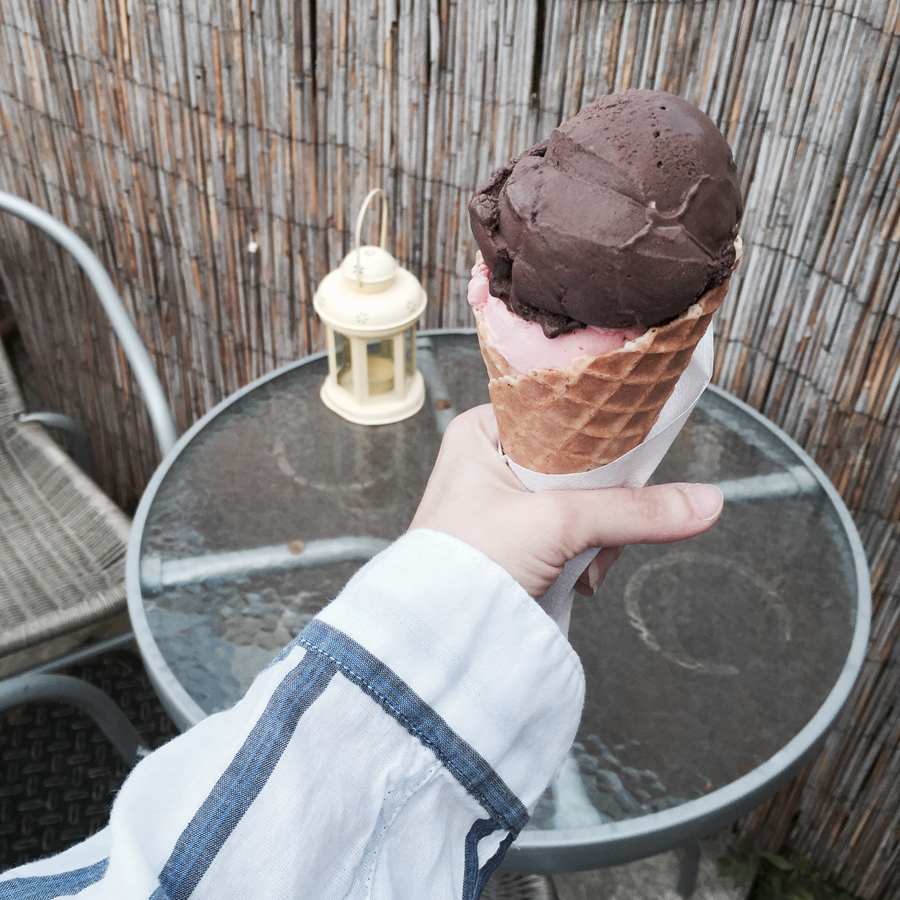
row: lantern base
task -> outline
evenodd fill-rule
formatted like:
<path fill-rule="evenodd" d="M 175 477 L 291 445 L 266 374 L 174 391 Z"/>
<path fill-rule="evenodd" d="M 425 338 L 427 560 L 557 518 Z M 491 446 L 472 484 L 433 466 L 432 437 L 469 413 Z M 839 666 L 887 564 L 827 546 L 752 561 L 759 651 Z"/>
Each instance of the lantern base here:
<path fill-rule="evenodd" d="M 343 388 L 337 385 L 335 375 L 329 374 L 320 389 L 320 397 L 325 406 L 348 421 L 364 425 L 380 425 L 398 422 L 410 417 L 420 410 L 424 404 L 425 394 L 424 382 L 421 373 L 416 371 L 410 383 L 408 390 L 402 398 L 395 398 L 384 396 L 372 399 L 366 404 L 359 403 L 353 395 Z"/>

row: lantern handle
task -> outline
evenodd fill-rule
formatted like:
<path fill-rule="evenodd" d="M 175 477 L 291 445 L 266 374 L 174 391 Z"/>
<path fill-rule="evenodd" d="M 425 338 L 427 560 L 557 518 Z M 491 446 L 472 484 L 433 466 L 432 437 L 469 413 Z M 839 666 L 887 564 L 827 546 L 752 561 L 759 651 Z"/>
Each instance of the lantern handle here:
<path fill-rule="evenodd" d="M 358 282 L 362 288 L 361 239 L 361 233 L 364 217 L 368 207 L 375 195 L 381 195 L 382 202 L 381 230 L 380 245 L 382 249 L 387 249 L 388 209 L 388 201 L 385 192 L 380 188 L 374 188 L 366 195 L 356 221 L 355 237 L 356 257 L 356 267 Z"/>

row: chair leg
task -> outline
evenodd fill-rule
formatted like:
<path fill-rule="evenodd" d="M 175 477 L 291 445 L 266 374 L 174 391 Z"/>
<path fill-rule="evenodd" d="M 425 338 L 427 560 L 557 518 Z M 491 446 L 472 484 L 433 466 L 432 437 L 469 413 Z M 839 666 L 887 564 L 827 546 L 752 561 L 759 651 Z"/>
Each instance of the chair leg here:
<path fill-rule="evenodd" d="M 144 745 L 140 735 L 115 702 L 101 690 L 77 678 L 61 675 L 25 673 L 0 683 L 0 710 L 29 703 L 50 701 L 64 703 L 77 707 L 92 718 L 129 765 L 133 765 L 150 752 Z"/>

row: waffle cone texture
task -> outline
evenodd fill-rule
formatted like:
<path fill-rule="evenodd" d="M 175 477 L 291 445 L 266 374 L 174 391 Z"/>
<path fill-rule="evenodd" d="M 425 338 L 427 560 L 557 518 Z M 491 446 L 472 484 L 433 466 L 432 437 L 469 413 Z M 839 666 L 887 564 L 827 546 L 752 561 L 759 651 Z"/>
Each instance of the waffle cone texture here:
<path fill-rule="evenodd" d="M 730 280 L 710 290 L 678 317 L 665 325 L 652 328 L 620 349 L 595 356 L 578 356 L 567 369 L 533 369 L 524 375 L 515 370 L 495 348 L 480 311 L 474 310 L 481 351 L 489 373 L 489 389 L 503 452 L 516 463 L 533 471 L 551 474 L 582 473 L 607 464 L 640 444 L 651 430 L 727 292 Z"/>

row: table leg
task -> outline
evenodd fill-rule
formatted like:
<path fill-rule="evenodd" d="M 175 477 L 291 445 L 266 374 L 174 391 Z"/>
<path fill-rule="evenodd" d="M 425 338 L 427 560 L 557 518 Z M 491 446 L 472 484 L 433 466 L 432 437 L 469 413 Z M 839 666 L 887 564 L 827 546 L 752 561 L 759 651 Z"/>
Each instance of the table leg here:
<path fill-rule="evenodd" d="M 551 879 L 546 876 L 499 873 L 495 873 L 488 882 L 482 895 L 482 900 L 558 900 L 559 895 Z"/>
<path fill-rule="evenodd" d="M 701 849 L 699 843 L 694 843 L 681 848 L 681 862 L 678 880 L 676 889 L 679 895 L 684 898 L 689 898 L 693 895 L 697 882 L 701 857 Z"/>

